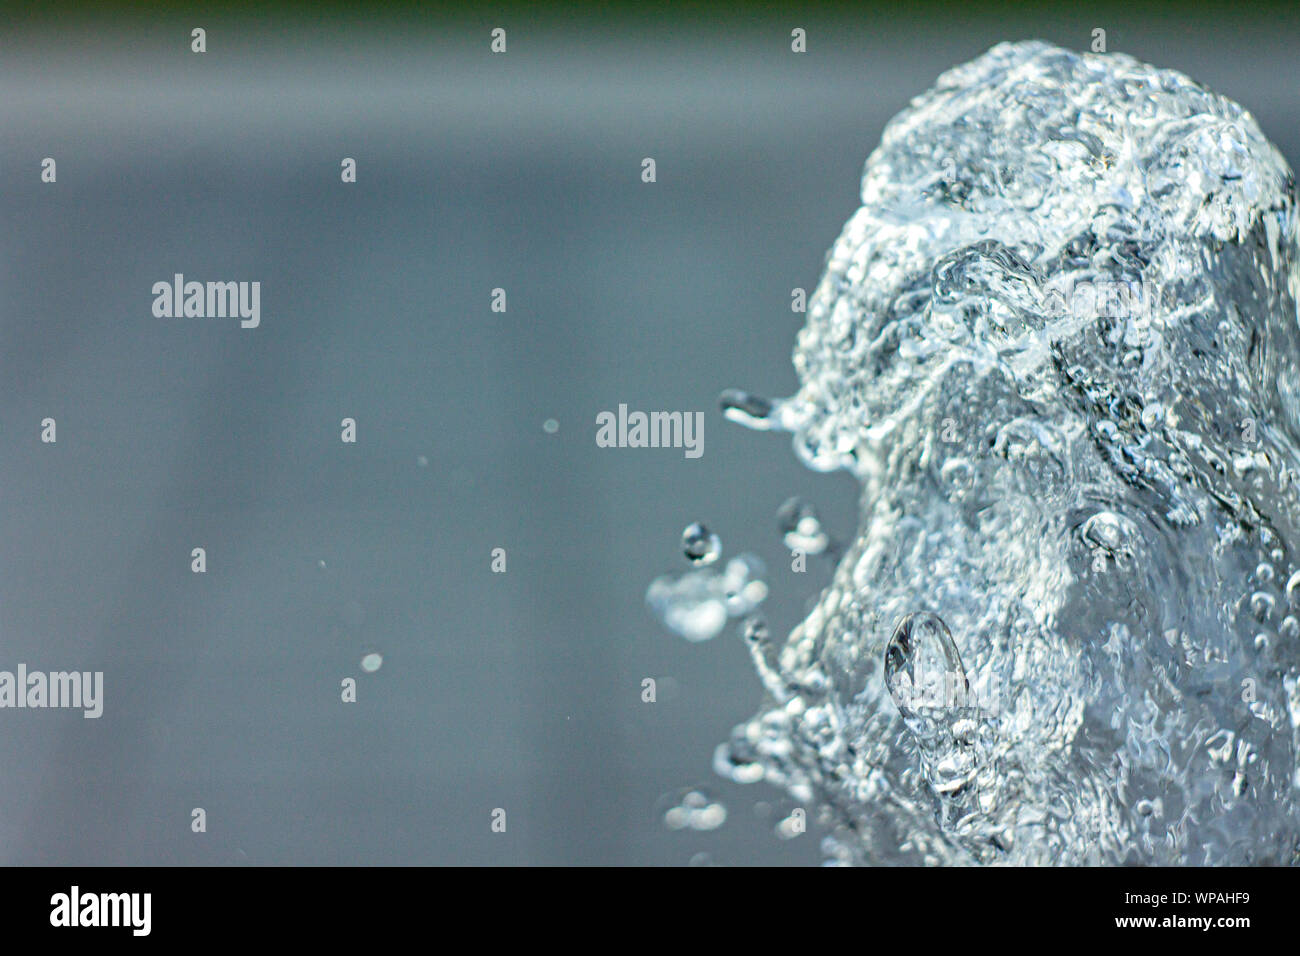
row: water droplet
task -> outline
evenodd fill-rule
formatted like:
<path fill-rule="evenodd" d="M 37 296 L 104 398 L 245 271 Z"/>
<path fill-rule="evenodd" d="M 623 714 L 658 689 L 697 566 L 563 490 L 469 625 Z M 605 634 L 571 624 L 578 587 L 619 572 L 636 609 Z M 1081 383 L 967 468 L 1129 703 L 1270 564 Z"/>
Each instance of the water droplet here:
<path fill-rule="evenodd" d="M 699 831 L 709 831 L 716 830 L 725 822 L 727 815 L 726 807 L 720 802 L 713 799 L 703 790 L 691 789 L 681 796 L 680 802 L 668 809 L 664 814 L 664 823 L 669 829 L 678 830 L 689 829 Z"/>
<path fill-rule="evenodd" d="M 726 625 L 728 617 L 725 601 L 711 579 L 697 573 L 678 578 L 666 577 L 656 578 L 647 589 L 646 602 L 665 626 L 692 642 L 706 641 L 716 636 Z"/>
<path fill-rule="evenodd" d="M 752 643 L 761 644 L 769 640 L 769 633 L 765 620 L 759 616 L 752 616 L 745 621 L 743 627 L 743 635 L 745 640 Z"/>
<path fill-rule="evenodd" d="M 1286 594 L 1289 606 L 1293 608 L 1300 608 L 1300 571 L 1296 571 L 1289 578 L 1286 584 Z"/>
<path fill-rule="evenodd" d="M 908 615 L 899 622 L 886 648 L 884 676 L 887 688 L 901 714 L 906 718 L 921 716 L 928 709 L 941 709 L 962 705 L 966 702 L 969 686 L 956 645 L 947 626 L 937 615 L 923 612 Z"/>
<path fill-rule="evenodd" d="M 765 771 L 752 743 L 743 736 L 719 745 L 715 749 L 713 761 L 713 770 L 720 776 L 741 784 L 756 783 L 764 778 Z"/>
<path fill-rule="evenodd" d="M 962 457 L 954 457 L 947 460 L 940 469 L 940 480 L 948 495 L 957 500 L 962 499 L 974 489 L 977 475 L 975 468 L 970 461 Z"/>
<path fill-rule="evenodd" d="M 382 655 L 375 653 L 369 653 L 362 658 L 361 663 L 362 670 L 368 673 L 373 673 L 379 670 L 382 665 L 383 661 Z"/>
<path fill-rule="evenodd" d="M 768 399 L 736 389 L 727 389 L 720 394 L 719 402 L 725 417 L 732 421 L 756 430 L 768 430 L 781 427 L 779 411 L 779 404 Z"/>
<path fill-rule="evenodd" d="M 1250 601 L 1251 611 L 1255 618 L 1260 621 L 1268 620 L 1271 616 L 1275 605 L 1275 598 L 1267 592 L 1257 591 L 1251 595 Z"/>
<path fill-rule="evenodd" d="M 749 613 L 765 600 L 768 594 L 768 587 L 762 578 L 765 574 L 765 567 L 762 561 L 752 554 L 742 554 L 728 561 L 722 577 L 725 603 L 730 617 L 741 617 Z"/>
<path fill-rule="evenodd" d="M 1148 799 L 1141 799 L 1134 806 L 1135 812 L 1140 816 L 1156 816 L 1158 817 L 1163 815 L 1162 804 L 1161 800 L 1152 801 Z"/>
<path fill-rule="evenodd" d="M 804 833 L 807 825 L 805 815 L 801 812 L 792 812 L 791 815 L 783 819 L 775 826 L 774 830 L 778 837 L 784 840 L 792 839 Z"/>
<path fill-rule="evenodd" d="M 768 589 L 762 578 L 764 567 L 759 559 L 749 554 L 742 554 L 728 561 L 724 567 L 701 567 L 680 575 L 666 575 L 654 580 L 647 590 L 646 600 L 651 609 L 667 627 L 693 642 L 708 640 L 717 635 L 731 618 L 748 615 L 767 597 Z"/>
<path fill-rule="evenodd" d="M 554 434 L 558 432 L 559 428 L 559 422 L 555 419 L 551 418 L 546 420 L 543 424 L 544 431 L 548 434 Z"/>
<path fill-rule="evenodd" d="M 955 793 L 971 783 L 989 758 L 987 741 L 992 726 L 973 704 L 970 688 L 958 650 L 946 625 L 937 615 L 919 612 L 901 619 L 885 652 L 885 683 L 916 745 L 920 769 L 932 789 L 939 794 Z"/>
<path fill-rule="evenodd" d="M 696 522 L 686 527 L 682 535 L 682 549 L 688 560 L 697 565 L 708 565 L 714 563 L 720 555 L 722 550 L 720 538 L 708 530 L 702 523 Z"/>
<path fill-rule="evenodd" d="M 793 550 L 797 549 L 809 554 L 820 554 L 826 549 L 829 539 L 814 508 L 802 498 L 796 496 L 790 498 L 779 507 L 777 514 L 778 523 L 786 546 Z"/>
<path fill-rule="evenodd" d="M 1090 516 L 1081 526 L 1081 536 L 1087 544 L 1116 557 L 1132 555 L 1129 542 L 1136 531 L 1131 521 L 1113 512 L 1103 511 Z"/>

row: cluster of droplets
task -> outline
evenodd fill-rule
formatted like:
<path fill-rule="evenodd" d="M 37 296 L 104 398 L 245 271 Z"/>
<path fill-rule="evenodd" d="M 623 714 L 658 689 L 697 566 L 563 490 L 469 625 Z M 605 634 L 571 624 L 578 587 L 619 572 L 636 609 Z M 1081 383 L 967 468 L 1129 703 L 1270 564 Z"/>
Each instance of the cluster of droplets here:
<path fill-rule="evenodd" d="M 670 830 L 712 831 L 722 826 L 728 817 L 725 805 L 701 789 L 692 788 L 669 801 L 673 804 L 663 813 L 663 824 Z"/>
<path fill-rule="evenodd" d="M 647 590 L 647 605 L 666 627 L 694 643 L 714 638 L 732 619 L 744 617 L 757 609 L 768 595 L 764 563 L 753 554 L 744 553 L 718 566 L 723 551 L 721 538 L 698 520 L 686 526 L 681 536 L 681 549 L 692 570 L 685 573 L 664 575 L 654 580 Z M 776 516 L 783 543 L 792 551 L 808 555 L 836 555 L 838 549 L 825 530 L 815 508 L 798 496 L 787 499 L 778 509 Z"/>
<path fill-rule="evenodd" d="M 682 550 L 692 569 L 684 573 L 662 575 L 650 583 L 646 595 L 647 605 L 666 627 L 692 642 L 708 641 L 722 631 L 730 620 L 750 614 L 766 599 L 768 593 L 763 562 L 755 555 L 744 553 L 721 563 L 722 545 L 720 538 L 701 523 L 695 522 L 686 527 L 682 536 Z"/>

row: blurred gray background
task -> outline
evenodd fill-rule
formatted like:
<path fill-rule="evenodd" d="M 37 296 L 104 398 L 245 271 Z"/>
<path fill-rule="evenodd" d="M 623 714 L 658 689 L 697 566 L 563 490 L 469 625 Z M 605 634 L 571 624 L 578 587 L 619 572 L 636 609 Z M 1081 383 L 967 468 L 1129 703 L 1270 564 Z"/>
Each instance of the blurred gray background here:
<path fill-rule="evenodd" d="M 69 711 L 0 711 L 0 863 L 19 864 L 817 864 L 819 831 L 780 841 L 772 827 L 793 805 L 770 786 L 725 783 L 710 770 L 714 747 L 759 704 L 759 684 L 735 629 L 694 646 L 662 629 L 643 604 L 650 579 L 685 567 L 678 536 L 695 519 L 721 533 L 727 554 L 756 551 L 770 566 L 767 619 L 786 634 L 830 575 L 824 563 L 794 575 L 776 530 L 775 508 L 793 493 L 815 502 L 833 535 L 853 535 L 857 492 L 850 478 L 803 470 L 784 436 L 751 433 L 722 420 L 715 397 L 729 385 L 777 396 L 793 392 L 791 288 L 815 286 L 825 252 L 856 205 L 860 169 L 886 121 L 946 69 L 1005 39 L 1040 38 L 1085 50 L 1101 26 L 1111 49 L 1182 71 L 1245 104 L 1294 165 L 1300 154 L 1295 12 L 1278 6 L 1234 14 L 1197 6 L 1157 21 L 1103 8 L 1072 14 L 931 6 L 910 21 L 872 10 L 754 10 L 736 17 L 562 8 L 387 18 L 296 8 L 252 18 L 162 8 L 151 16 L 11 19 L 0 60 L 0 669 L 103 670 L 106 702 L 100 721 Z M 243 331 L 233 319 L 155 319 L 151 286 L 178 271 L 195 280 L 261 280 L 262 327 Z M 622 402 L 634 409 L 705 411 L 704 454 L 595 446 L 595 415 Z M 661 820 L 669 799 L 700 785 L 729 807 L 727 823 L 713 833 L 670 832 Z M 487 52 L 492 27 L 507 28 L 508 53 Z M 808 30 L 808 54 L 790 53 L 791 28 Z M 339 441 L 341 418 L 358 420 L 358 444 Z M 340 703 L 340 680 L 357 678 L 359 702 Z M 508 573 L 490 573 L 492 548 L 508 549 Z M 340 183 L 341 158 L 357 159 L 358 183 Z M 190 53 L 192 27 L 207 29 L 207 54 Z M 57 445 L 39 442 L 44 417 L 58 420 Z M 190 573 L 190 550 L 207 549 L 207 574 Z M 207 810 L 208 833 L 190 833 L 191 808 Z M 489 311 L 491 288 L 507 289 L 508 312 Z M 641 703 L 642 678 L 659 681 L 658 703 Z M 45 156 L 57 159 L 57 184 L 39 181 Z M 658 183 L 639 180 L 645 156 L 657 160 Z M 507 809 L 507 833 L 489 832 L 495 807 Z M 370 651 L 385 658 L 377 674 L 359 668 Z"/>

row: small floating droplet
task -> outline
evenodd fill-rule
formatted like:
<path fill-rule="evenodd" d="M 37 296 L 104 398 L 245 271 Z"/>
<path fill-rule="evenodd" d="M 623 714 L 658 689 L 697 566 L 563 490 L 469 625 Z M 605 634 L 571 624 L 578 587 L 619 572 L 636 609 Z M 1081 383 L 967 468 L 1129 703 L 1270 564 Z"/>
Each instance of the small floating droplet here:
<path fill-rule="evenodd" d="M 702 523 L 696 522 L 687 526 L 682 535 L 682 547 L 686 557 L 695 565 L 708 565 L 714 563 L 720 555 L 722 550 L 720 538 L 708 530 Z"/>
<path fill-rule="evenodd" d="M 962 662 L 950 632 L 945 623 L 937 615 L 923 612 L 908 615 L 899 622 L 886 649 L 884 677 L 891 696 L 904 719 L 919 716 L 923 709 L 952 707 L 965 703 L 969 687 Z"/>
<path fill-rule="evenodd" d="M 745 620 L 743 627 L 743 636 L 747 642 L 759 644 L 766 642 L 769 636 L 768 629 L 765 620 L 760 616 L 756 615 Z"/>
<path fill-rule="evenodd" d="M 553 419 L 547 419 L 543 424 L 543 430 L 548 434 L 554 434 L 558 432 L 559 428 L 559 424 L 557 420 L 552 418 Z"/>
<path fill-rule="evenodd" d="M 382 665 L 383 661 L 382 655 L 375 653 L 369 653 L 362 658 L 361 663 L 362 670 L 368 673 L 373 673 L 379 670 Z"/>
<path fill-rule="evenodd" d="M 726 389 L 720 394 L 719 403 L 726 418 L 755 430 L 770 430 L 775 427 L 780 427 L 775 414 L 779 405 L 768 399 L 736 389 Z"/>
<path fill-rule="evenodd" d="M 742 784 L 756 783 L 764 778 L 765 770 L 752 742 L 740 737 L 719 745 L 714 751 L 713 769 L 720 776 Z"/>
<path fill-rule="evenodd" d="M 722 577 L 725 604 L 730 616 L 741 617 L 756 609 L 768 596 L 768 588 L 763 578 L 765 574 L 765 567 L 762 561 L 754 555 L 746 553 L 729 560 Z"/>
<path fill-rule="evenodd" d="M 809 554 L 820 554 L 826 549 L 829 539 L 814 508 L 801 497 L 790 497 L 777 511 L 778 521 L 785 545 L 792 550 L 801 550 Z"/>
<path fill-rule="evenodd" d="M 1296 571 L 1289 578 L 1285 586 L 1286 594 L 1289 606 L 1293 608 L 1300 607 L 1300 571 Z"/>

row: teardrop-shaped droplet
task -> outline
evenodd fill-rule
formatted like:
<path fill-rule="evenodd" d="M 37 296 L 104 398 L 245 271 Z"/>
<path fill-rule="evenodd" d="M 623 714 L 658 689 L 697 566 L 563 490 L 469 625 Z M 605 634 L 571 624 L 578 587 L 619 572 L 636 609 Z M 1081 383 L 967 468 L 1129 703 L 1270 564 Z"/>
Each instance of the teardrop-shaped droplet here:
<path fill-rule="evenodd" d="M 963 706 L 968 698 L 969 686 L 956 645 L 946 624 L 936 615 L 926 612 L 909 614 L 899 622 L 885 650 L 884 678 L 889 692 L 900 712 L 906 718 L 921 716 L 928 710 Z"/>
<path fill-rule="evenodd" d="M 917 613 L 903 617 L 890 640 L 885 657 L 885 681 L 915 743 L 917 757 L 924 777 L 937 794 L 950 794 L 961 790 L 973 781 L 988 756 L 985 742 L 989 725 L 973 704 L 969 685 L 960 656 L 949 629 L 939 617 L 930 613 Z"/>
<path fill-rule="evenodd" d="M 1300 607 L 1300 571 L 1296 571 L 1289 578 L 1285 586 L 1286 596 L 1290 607 L 1295 608 Z"/>

